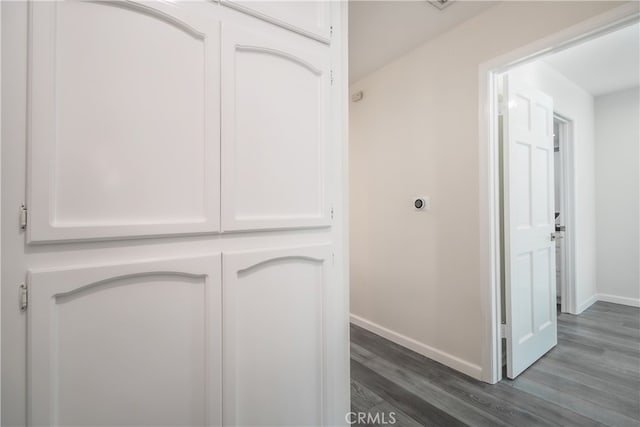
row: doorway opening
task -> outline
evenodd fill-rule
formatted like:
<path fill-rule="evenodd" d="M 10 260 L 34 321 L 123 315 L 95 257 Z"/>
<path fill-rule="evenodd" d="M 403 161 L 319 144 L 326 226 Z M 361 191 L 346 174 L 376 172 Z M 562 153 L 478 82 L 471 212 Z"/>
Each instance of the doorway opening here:
<path fill-rule="evenodd" d="M 637 14 L 630 17 L 610 16 L 606 19 L 572 28 L 541 45 L 529 46 L 485 64 L 481 69 L 481 78 L 486 80 L 485 93 L 481 93 L 481 109 L 488 114 L 488 120 L 480 127 L 488 147 L 487 170 L 488 174 L 487 209 L 489 228 L 488 282 L 490 290 L 487 313 L 491 315 L 485 357 L 488 382 L 496 382 L 503 378 L 503 365 L 513 366 L 518 359 L 517 352 L 534 354 L 517 369 L 512 369 L 505 375 L 513 379 L 557 344 L 556 319 L 558 313 L 577 314 L 599 299 L 594 288 L 590 297 L 576 287 L 576 210 L 584 223 L 584 204 L 576 203 L 576 195 L 585 189 L 583 158 L 585 141 L 583 130 L 575 142 L 576 126 L 584 126 L 583 117 L 575 117 L 565 100 L 558 103 L 541 91 L 529 91 L 523 83 L 536 83 L 536 79 L 518 70 L 530 68 L 533 63 L 544 63 L 554 54 L 599 38 L 637 23 Z M 510 173 L 515 174 L 525 170 L 529 171 L 510 188 Z M 549 331 L 543 341 L 531 345 L 536 335 L 545 328 Z M 524 207 L 509 214 L 513 199 L 520 199 Z M 518 318 L 529 317 L 518 326 L 510 316 L 516 311 Z M 511 291 L 510 282 L 519 280 L 519 284 L 530 284 Z M 520 125 L 529 128 L 531 135 L 518 134 Z M 580 240 L 582 246 L 593 243 L 595 252 L 595 243 L 588 237 Z M 508 123 L 510 113 L 514 121 L 520 114 L 521 124 Z M 546 302 L 537 306 L 530 303 L 537 298 Z M 522 249 L 527 240 L 538 245 Z M 509 162 L 520 162 L 516 168 L 509 169 Z M 578 143 L 583 144 L 576 157 L 575 147 Z M 513 147 L 511 152 L 504 150 L 503 144 Z M 503 134 L 503 127 L 511 129 L 512 133 Z M 529 136 L 535 139 L 523 144 Z M 575 190 L 577 180 L 581 191 Z M 581 281 L 586 277 L 582 268 Z M 578 174 L 575 163 L 580 164 Z M 537 229 L 537 238 L 532 236 Z"/>

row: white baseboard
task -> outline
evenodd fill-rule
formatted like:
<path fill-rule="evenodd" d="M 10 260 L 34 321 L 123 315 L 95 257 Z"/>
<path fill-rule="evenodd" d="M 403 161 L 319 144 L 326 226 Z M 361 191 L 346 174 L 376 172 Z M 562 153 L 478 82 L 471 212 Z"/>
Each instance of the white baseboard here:
<path fill-rule="evenodd" d="M 350 317 L 352 323 L 369 331 L 422 355 L 468 375 L 474 378 L 482 381 L 482 368 L 479 366 L 437 349 L 393 331 L 356 315 L 351 314 Z"/>
<path fill-rule="evenodd" d="M 640 307 L 640 299 L 636 298 L 622 297 L 614 295 L 606 294 L 596 294 L 598 301 L 603 301 L 613 303 L 630 306 L 635 307 Z"/>
<path fill-rule="evenodd" d="M 581 303 L 577 305 L 575 314 L 577 315 L 581 313 L 592 305 L 596 302 L 598 301 L 598 295 L 594 294 L 586 300 Z"/>
<path fill-rule="evenodd" d="M 598 301 L 602 301 L 607 302 L 629 306 L 636 307 L 640 307 L 640 299 L 635 298 L 623 297 L 614 295 L 606 294 L 594 294 L 589 298 L 585 301 L 578 305 L 576 315 L 581 313 L 588 308 L 593 304 Z"/>

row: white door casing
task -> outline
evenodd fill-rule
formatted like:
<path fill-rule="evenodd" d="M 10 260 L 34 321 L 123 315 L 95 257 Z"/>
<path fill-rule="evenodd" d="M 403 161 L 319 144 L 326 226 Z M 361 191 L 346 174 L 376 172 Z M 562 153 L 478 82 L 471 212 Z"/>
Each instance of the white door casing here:
<path fill-rule="evenodd" d="M 506 105 L 504 109 L 504 187 L 505 207 L 504 211 L 505 247 L 505 295 L 507 319 L 507 377 L 514 378 L 557 344 L 555 285 L 555 243 L 551 237 L 555 230 L 554 223 L 553 112 L 553 100 L 547 95 L 516 81 L 512 76 L 505 77 Z"/>
<path fill-rule="evenodd" d="M 28 350 L 29 393 L 28 425 L 82 425 L 86 426 L 175 425 L 221 425 L 221 257 L 219 253 L 207 256 L 167 259 L 99 266 L 85 266 L 29 271 Z"/>
<path fill-rule="evenodd" d="M 329 226 L 330 222 L 329 186 L 330 122 L 330 49 L 326 46 L 317 42 L 311 49 L 302 36 L 293 34 L 285 39 L 276 32 L 257 32 L 224 25 L 222 34 L 222 231 Z"/>
<path fill-rule="evenodd" d="M 224 306 L 223 335 L 224 394 L 223 399 L 224 424 L 231 426 L 287 425 L 298 426 L 318 426 L 326 424 L 326 376 L 325 355 L 326 289 L 333 277 L 329 264 L 331 250 L 329 245 L 228 253 L 223 254 L 223 302 Z"/>
<path fill-rule="evenodd" d="M 186 4 L 129 1 L 87 2 L 32 2 L 30 8 L 30 118 L 28 200 L 29 217 L 28 242 L 40 242 L 210 232 L 219 231 L 219 21 L 206 20 Z"/>

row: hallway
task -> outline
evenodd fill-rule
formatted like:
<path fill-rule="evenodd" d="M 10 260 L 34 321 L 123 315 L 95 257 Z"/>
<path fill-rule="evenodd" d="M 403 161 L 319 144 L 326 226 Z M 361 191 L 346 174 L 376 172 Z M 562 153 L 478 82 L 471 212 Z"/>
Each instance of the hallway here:
<path fill-rule="evenodd" d="M 495 385 L 480 382 L 371 333 L 357 326 L 351 325 L 351 404 L 353 412 L 388 414 L 395 411 L 396 426 L 455 426 L 460 425 L 483 426 L 570 426 L 640 426 L 640 403 L 638 393 L 640 386 L 640 309 L 598 301 L 579 316 L 558 314 L 558 345 L 514 381 L 504 380 Z"/>

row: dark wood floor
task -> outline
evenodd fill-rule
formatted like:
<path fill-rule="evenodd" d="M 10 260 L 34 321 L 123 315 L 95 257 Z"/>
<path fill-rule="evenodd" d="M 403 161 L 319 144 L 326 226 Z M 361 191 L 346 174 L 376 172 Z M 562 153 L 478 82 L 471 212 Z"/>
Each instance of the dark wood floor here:
<path fill-rule="evenodd" d="M 396 426 L 603 426 L 640 426 L 640 309 L 603 302 L 598 302 L 578 316 L 560 314 L 558 318 L 558 345 L 514 381 L 504 380 L 494 385 L 480 382 L 415 353 L 356 326 L 351 325 L 351 399 L 352 411 L 386 415 L 385 421 L 390 421 L 390 412 L 395 412 Z M 359 423 L 359 425 L 385 425 L 381 423 Z"/>

